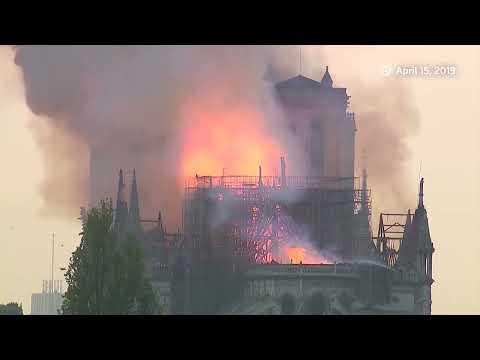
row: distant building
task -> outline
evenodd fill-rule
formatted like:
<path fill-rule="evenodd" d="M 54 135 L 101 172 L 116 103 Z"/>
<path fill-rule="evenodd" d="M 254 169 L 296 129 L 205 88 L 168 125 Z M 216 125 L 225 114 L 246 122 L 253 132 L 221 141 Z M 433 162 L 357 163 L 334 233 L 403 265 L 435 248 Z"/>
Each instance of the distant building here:
<path fill-rule="evenodd" d="M 31 315 L 58 315 L 63 301 L 62 284 L 62 280 L 54 280 L 53 285 L 51 280 L 44 280 L 42 286 L 42 292 L 32 294 L 31 303 Z"/>

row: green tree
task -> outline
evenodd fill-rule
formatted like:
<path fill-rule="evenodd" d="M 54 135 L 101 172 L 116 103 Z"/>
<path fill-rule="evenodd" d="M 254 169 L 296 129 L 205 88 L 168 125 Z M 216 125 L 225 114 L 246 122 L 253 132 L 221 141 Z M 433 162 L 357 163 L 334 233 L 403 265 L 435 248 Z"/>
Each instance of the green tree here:
<path fill-rule="evenodd" d="M 2 304 L 0 304 L 0 315 L 23 315 L 23 309 L 21 304 L 10 302 L 12 303 L 7 303 L 6 305 Z"/>
<path fill-rule="evenodd" d="M 144 256 L 141 248 L 133 237 L 128 237 L 125 241 L 120 244 L 112 259 L 113 276 L 109 287 L 107 297 L 109 311 L 116 314 L 158 314 L 160 309 L 150 282 L 146 277 L 144 263 Z"/>
<path fill-rule="evenodd" d="M 62 306 L 62 314 L 92 314 L 96 315 L 109 314 L 154 314 L 158 312 L 158 306 L 150 283 L 145 275 L 144 258 L 140 245 L 132 236 L 122 241 L 116 237 L 113 225 L 113 211 L 111 202 L 101 201 L 98 207 L 89 210 L 82 222 L 81 243 L 72 255 L 66 274 L 67 289 Z"/>

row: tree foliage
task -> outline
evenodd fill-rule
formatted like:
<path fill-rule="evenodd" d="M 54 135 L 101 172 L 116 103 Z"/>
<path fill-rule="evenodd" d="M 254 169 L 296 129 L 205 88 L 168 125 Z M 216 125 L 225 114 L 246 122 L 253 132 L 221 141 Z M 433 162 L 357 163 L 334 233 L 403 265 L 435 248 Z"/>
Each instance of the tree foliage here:
<path fill-rule="evenodd" d="M 81 243 L 72 255 L 65 277 L 68 285 L 62 306 L 62 314 L 122 315 L 131 314 L 156 314 L 159 309 L 153 289 L 145 273 L 144 259 L 141 247 L 135 238 L 131 237 L 121 241 L 115 234 L 113 223 L 113 211 L 111 202 L 101 201 L 98 207 L 89 210 L 82 222 Z"/>
<path fill-rule="evenodd" d="M 0 304 L 0 315 L 23 315 L 23 310 L 22 305 L 17 303 L 12 302 L 4 305 L 5 304 Z"/>

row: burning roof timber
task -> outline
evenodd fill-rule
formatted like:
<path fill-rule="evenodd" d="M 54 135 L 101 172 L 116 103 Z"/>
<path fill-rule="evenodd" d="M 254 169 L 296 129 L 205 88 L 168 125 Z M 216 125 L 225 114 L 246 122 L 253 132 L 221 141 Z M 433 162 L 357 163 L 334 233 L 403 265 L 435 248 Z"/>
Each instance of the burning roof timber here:
<path fill-rule="evenodd" d="M 247 262 L 264 264 L 275 263 L 296 263 L 329 264 L 351 255 L 352 226 L 349 222 L 356 211 L 360 208 L 362 200 L 362 190 L 352 188 L 357 179 L 352 178 L 309 176 L 287 176 L 285 159 L 281 158 L 281 176 L 263 176 L 260 166 L 258 176 L 197 176 L 186 185 L 186 192 L 184 213 L 185 239 L 194 238 L 208 248 L 212 241 L 217 244 L 223 244 L 224 250 L 233 246 L 232 250 L 235 256 L 247 256 Z M 203 224 L 209 229 L 206 233 L 199 224 Z M 213 246 L 221 252 L 221 247 Z"/>

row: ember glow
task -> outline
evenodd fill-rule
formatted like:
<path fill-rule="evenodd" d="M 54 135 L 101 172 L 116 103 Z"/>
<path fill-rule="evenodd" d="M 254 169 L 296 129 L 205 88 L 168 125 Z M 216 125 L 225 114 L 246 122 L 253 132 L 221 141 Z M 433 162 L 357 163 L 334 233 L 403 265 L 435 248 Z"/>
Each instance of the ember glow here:
<path fill-rule="evenodd" d="M 291 247 L 286 250 L 288 258 L 290 259 L 292 263 L 296 264 L 303 263 L 305 262 L 306 252 L 305 248 L 297 247 Z"/>
<path fill-rule="evenodd" d="M 286 248 L 285 252 L 288 258 L 290 263 L 295 264 L 333 264 L 332 260 L 322 256 L 318 254 L 313 250 L 307 250 L 306 248 L 297 246 L 294 246 Z"/>
<path fill-rule="evenodd" d="M 260 164 L 267 170 L 275 167 L 283 151 L 282 146 L 271 136 L 265 127 L 266 120 L 261 112 L 245 104 L 230 107 L 218 106 L 207 106 L 208 102 L 204 103 L 197 102 L 185 107 L 185 116 L 188 130 L 183 133 L 180 163 L 181 177 L 185 179 L 197 175 L 219 175 L 225 170 L 226 174 L 231 173 L 247 175 L 256 173 Z"/>

